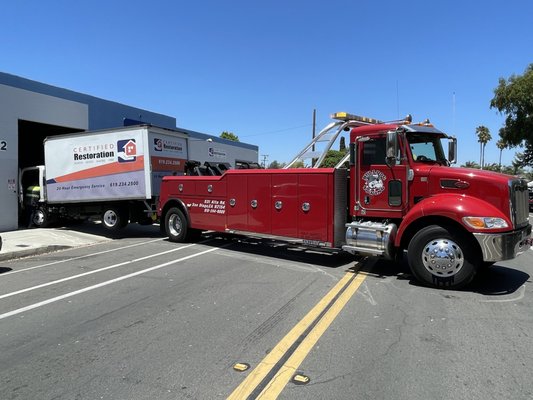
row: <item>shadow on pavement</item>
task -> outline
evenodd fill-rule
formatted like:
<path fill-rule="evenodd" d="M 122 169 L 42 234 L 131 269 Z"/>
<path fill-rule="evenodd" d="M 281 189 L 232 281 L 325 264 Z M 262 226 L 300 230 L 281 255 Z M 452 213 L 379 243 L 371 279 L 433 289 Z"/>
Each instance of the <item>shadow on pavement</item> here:
<path fill-rule="evenodd" d="M 140 225 L 135 223 L 129 224 L 124 228 L 115 232 L 105 229 L 101 223 L 86 221 L 88 222 L 62 226 L 57 226 L 56 229 L 61 230 L 67 230 L 96 235 L 116 240 L 127 238 L 137 238 L 135 237 L 152 238 L 163 237 L 160 232 L 159 225 Z"/>
<path fill-rule="evenodd" d="M 522 271 L 504 266 L 500 265 L 492 265 L 494 266 L 484 268 L 480 270 L 473 282 L 469 285 L 469 289 L 480 294 L 494 296 L 511 294 L 518 290 L 526 282 L 530 279 L 530 275 Z"/>
<path fill-rule="evenodd" d="M 260 256 L 276 258 L 287 261 L 311 264 L 331 268 L 337 268 L 348 264 L 352 264 L 356 261 L 356 257 L 341 251 L 330 251 L 322 249 L 316 249 L 308 248 L 293 244 L 268 239 L 234 235 L 232 234 L 209 233 L 203 234 L 201 240 L 212 239 L 212 242 L 202 243 L 206 246 L 217 246 L 231 243 L 231 246 L 223 248 L 227 251 L 232 251 Z"/>
<path fill-rule="evenodd" d="M 514 293 L 526 282 L 530 279 L 530 275 L 522 271 L 501 265 L 496 264 L 490 267 L 484 267 L 479 270 L 473 281 L 462 289 L 456 291 L 478 293 L 482 295 L 490 296 L 507 295 Z M 414 278 L 405 259 L 400 263 L 387 260 L 378 260 L 375 264 L 370 274 L 379 277 L 397 277 L 398 280 L 408 280 L 410 285 L 417 286 L 424 286 Z"/>

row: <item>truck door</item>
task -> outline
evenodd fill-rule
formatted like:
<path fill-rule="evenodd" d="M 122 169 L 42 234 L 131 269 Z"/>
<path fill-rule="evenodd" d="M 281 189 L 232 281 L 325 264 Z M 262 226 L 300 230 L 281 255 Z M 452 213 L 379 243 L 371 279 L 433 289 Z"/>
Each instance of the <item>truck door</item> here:
<path fill-rule="evenodd" d="M 385 161 L 386 153 L 386 139 L 384 135 L 359 142 L 358 151 L 358 170 L 356 206 L 356 215 L 361 216 L 399 218 L 404 215 L 408 198 L 407 193 L 407 181 L 408 167 L 405 161 L 399 161 L 395 166 L 388 166 Z"/>

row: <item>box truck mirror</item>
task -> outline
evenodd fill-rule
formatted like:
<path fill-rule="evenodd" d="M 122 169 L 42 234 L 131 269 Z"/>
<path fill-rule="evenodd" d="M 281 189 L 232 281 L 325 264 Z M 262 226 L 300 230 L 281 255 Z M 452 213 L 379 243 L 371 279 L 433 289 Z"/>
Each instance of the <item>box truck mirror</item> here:
<path fill-rule="evenodd" d="M 398 152 L 399 148 L 398 143 L 398 136 L 396 131 L 388 131 L 386 139 L 386 162 L 388 166 L 392 166 L 396 164 L 398 157 Z"/>
<path fill-rule="evenodd" d="M 455 137 L 451 137 L 450 139 L 449 137 L 448 148 L 448 160 L 450 164 L 455 164 L 457 161 L 457 140 Z"/>

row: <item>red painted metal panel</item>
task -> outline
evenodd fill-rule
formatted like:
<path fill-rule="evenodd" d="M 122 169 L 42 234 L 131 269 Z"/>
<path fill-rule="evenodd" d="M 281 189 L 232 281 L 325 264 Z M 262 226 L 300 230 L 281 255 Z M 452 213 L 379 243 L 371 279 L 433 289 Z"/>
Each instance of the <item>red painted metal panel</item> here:
<path fill-rule="evenodd" d="M 298 174 L 278 174 L 272 173 L 272 188 L 271 215 L 272 226 L 271 231 L 273 235 L 292 237 L 297 237 L 298 233 L 297 221 L 298 209 Z"/>
<path fill-rule="evenodd" d="M 196 182 L 196 194 L 202 196 L 206 196 L 210 198 L 213 197 L 225 197 L 226 193 L 226 180 L 221 180 L 217 176 L 216 180 L 204 180 Z"/>
<path fill-rule="evenodd" d="M 248 196 L 248 230 L 255 232 L 271 234 L 271 217 L 270 213 L 271 201 L 271 173 L 265 173 L 263 174 L 255 174 L 251 176 L 247 176 Z"/>
<path fill-rule="evenodd" d="M 248 230 L 248 206 L 249 208 L 247 192 L 247 176 L 242 174 L 235 175 L 234 173 L 225 175 L 227 187 L 226 207 L 227 221 L 227 229 L 244 230 Z M 234 200 L 234 204 L 232 207 L 232 198 Z"/>
<path fill-rule="evenodd" d="M 325 172 L 321 174 L 299 174 L 298 217 L 298 237 L 303 239 L 328 242 L 328 224 L 333 224 L 333 216 L 331 212 L 328 219 L 328 207 L 331 211 L 334 207 L 328 203 L 332 201 L 332 196 L 328 189 L 328 177 L 333 175 Z M 305 212 L 302 208 L 305 204 L 309 204 L 309 210 Z"/>
<path fill-rule="evenodd" d="M 178 185 L 183 183 L 183 190 L 178 196 L 185 204 L 189 212 L 192 227 L 200 229 L 224 231 L 226 224 L 226 181 L 217 177 L 213 177 L 209 179 L 193 179 L 198 177 L 186 177 L 182 180 L 178 180 Z M 190 183 L 194 184 L 194 190 L 190 187 Z"/>

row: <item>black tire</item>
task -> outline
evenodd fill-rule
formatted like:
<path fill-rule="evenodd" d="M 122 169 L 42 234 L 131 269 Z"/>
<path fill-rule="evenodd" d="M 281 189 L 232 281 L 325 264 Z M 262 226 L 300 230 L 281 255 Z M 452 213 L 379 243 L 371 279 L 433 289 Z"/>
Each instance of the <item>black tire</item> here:
<path fill-rule="evenodd" d="M 49 226 L 50 226 L 50 217 L 47 211 L 44 207 L 37 207 L 33 212 L 31 218 L 31 222 L 35 227 L 40 228 L 45 228 Z"/>
<path fill-rule="evenodd" d="M 426 285 L 440 288 L 459 289 L 472 281 L 478 269 L 482 259 L 473 242 L 467 235 L 461 232 L 453 233 L 451 229 L 435 225 L 431 225 L 422 229 L 413 236 L 408 247 L 408 260 L 413 275 L 421 282 Z"/>
<path fill-rule="evenodd" d="M 185 242 L 188 237 L 188 222 L 182 211 L 176 207 L 172 207 L 166 212 L 164 220 L 164 225 L 166 233 L 168 236 L 170 241 L 175 242 Z"/>
<path fill-rule="evenodd" d="M 109 231 L 116 231 L 120 230 L 125 227 L 128 223 L 127 211 L 119 206 L 109 206 L 104 209 L 101 217 L 102 225 Z"/>

